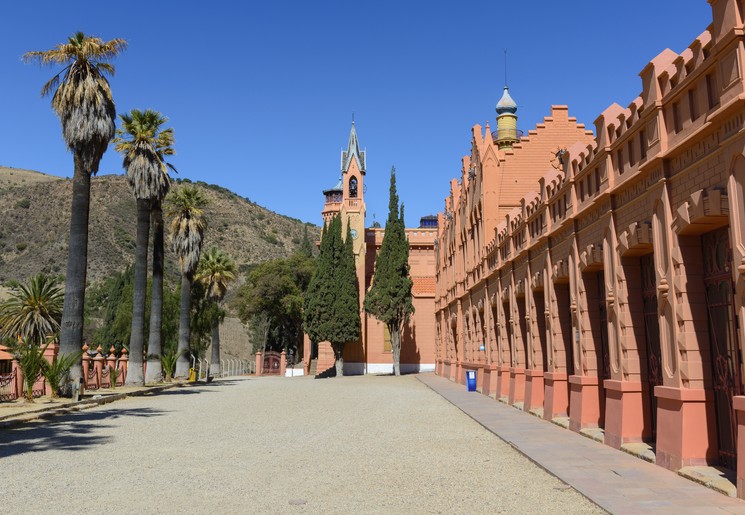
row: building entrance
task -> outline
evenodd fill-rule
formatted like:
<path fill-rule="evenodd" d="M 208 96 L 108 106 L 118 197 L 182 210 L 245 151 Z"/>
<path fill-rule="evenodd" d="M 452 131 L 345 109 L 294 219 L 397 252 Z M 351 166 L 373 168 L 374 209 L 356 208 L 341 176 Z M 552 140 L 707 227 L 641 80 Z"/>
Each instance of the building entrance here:
<path fill-rule="evenodd" d="M 719 460 L 722 465 L 731 469 L 736 469 L 737 449 L 737 426 L 732 404 L 733 396 L 742 394 L 743 390 L 741 371 L 742 362 L 737 339 L 736 321 L 733 303 L 732 252 L 729 236 L 729 226 L 703 235 L 701 241 L 704 271 L 704 283 L 708 315 L 712 373 L 712 383 L 714 392 L 719 450 Z"/>
<path fill-rule="evenodd" d="M 648 410 L 652 439 L 656 438 L 657 418 L 656 412 L 657 402 L 654 393 L 654 387 L 662 385 L 662 370 L 659 321 L 656 285 L 656 276 L 654 266 L 654 254 L 648 254 L 640 258 L 643 311 L 646 358 L 647 367 L 646 378 L 648 389 Z"/>

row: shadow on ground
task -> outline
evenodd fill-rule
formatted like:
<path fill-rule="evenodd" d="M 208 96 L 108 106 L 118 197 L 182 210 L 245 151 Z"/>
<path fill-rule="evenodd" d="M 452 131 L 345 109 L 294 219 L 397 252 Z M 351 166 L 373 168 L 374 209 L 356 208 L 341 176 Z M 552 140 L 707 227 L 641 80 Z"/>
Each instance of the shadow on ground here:
<path fill-rule="evenodd" d="M 111 442 L 111 437 L 91 434 L 95 432 L 112 426 L 105 421 L 128 417 L 149 417 L 163 415 L 166 411 L 149 408 L 121 409 L 113 407 L 109 409 L 96 411 L 84 411 L 62 415 L 38 424 L 30 423 L 20 427 L 3 430 L 0 434 L 0 458 L 17 455 L 56 449 L 75 451 Z"/>

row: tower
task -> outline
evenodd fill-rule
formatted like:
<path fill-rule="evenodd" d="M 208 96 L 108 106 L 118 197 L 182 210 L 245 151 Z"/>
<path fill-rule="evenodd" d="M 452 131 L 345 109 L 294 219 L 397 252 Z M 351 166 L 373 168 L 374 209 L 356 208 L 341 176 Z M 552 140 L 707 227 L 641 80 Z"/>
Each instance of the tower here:
<path fill-rule="evenodd" d="M 347 150 L 341 152 L 342 194 L 343 201 L 341 207 L 343 234 L 346 234 L 347 223 L 349 223 L 353 240 L 353 247 L 357 268 L 364 264 L 365 252 L 365 226 L 366 206 L 364 200 L 365 187 L 364 182 L 366 171 L 366 152 L 360 150 L 355 124 L 353 120 Z"/>
<path fill-rule="evenodd" d="M 341 175 L 336 185 L 330 189 L 324 190 L 325 202 L 322 214 L 325 223 L 329 222 L 334 215 L 338 213 L 342 216 L 342 231 L 345 236 L 348 222 L 350 224 L 356 265 L 358 269 L 364 264 L 365 254 L 365 243 L 364 239 L 365 227 L 366 206 L 364 201 L 366 165 L 366 151 L 360 149 L 355 124 L 353 120 L 347 149 L 341 151 Z"/>
<path fill-rule="evenodd" d="M 509 94 L 508 86 L 505 85 L 503 94 L 496 106 L 497 118 L 497 134 L 496 143 L 500 149 L 509 148 L 520 140 L 520 134 L 517 128 L 517 115 L 516 117 L 517 106 L 515 102 Z"/>

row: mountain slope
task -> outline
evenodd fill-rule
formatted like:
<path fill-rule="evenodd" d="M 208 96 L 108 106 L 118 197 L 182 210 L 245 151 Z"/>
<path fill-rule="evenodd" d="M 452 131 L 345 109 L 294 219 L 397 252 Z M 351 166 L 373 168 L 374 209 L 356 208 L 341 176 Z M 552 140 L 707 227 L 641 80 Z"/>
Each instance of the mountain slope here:
<path fill-rule="evenodd" d="M 39 272 L 57 275 L 65 275 L 72 181 L 32 171 L 0 167 L 0 282 L 23 280 Z M 214 245 L 230 254 L 242 271 L 253 264 L 269 259 L 288 256 L 300 246 L 306 224 L 310 238 L 317 238 L 319 228 L 275 213 L 253 203 L 220 186 L 194 183 L 202 189 L 210 202 L 205 211 L 208 222 L 204 248 Z M 118 271 L 134 261 L 136 214 L 135 201 L 123 175 L 102 175 L 92 179 L 88 264 L 88 282 L 93 283 Z M 167 244 L 166 255 L 168 273 L 175 277 L 177 273 L 175 256 Z M 171 188 L 180 187 L 175 182 Z"/>

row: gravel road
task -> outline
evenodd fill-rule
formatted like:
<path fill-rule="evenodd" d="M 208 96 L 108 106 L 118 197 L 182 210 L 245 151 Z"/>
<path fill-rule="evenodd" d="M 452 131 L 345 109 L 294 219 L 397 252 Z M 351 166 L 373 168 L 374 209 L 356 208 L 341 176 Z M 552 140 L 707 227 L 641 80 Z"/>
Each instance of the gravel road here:
<path fill-rule="evenodd" d="M 0 493 L 0 511 L 7 513 L 514 513 L 604 513 L 600 508 L 531 462 L 412 377 L 362 376 L 320 380 L 308 378 L 268 378 L 228 380 L 202 386 L 172 389 L 152 397 L 133 398 L 0 433 L 0 461 L 4 475 Z"/>

